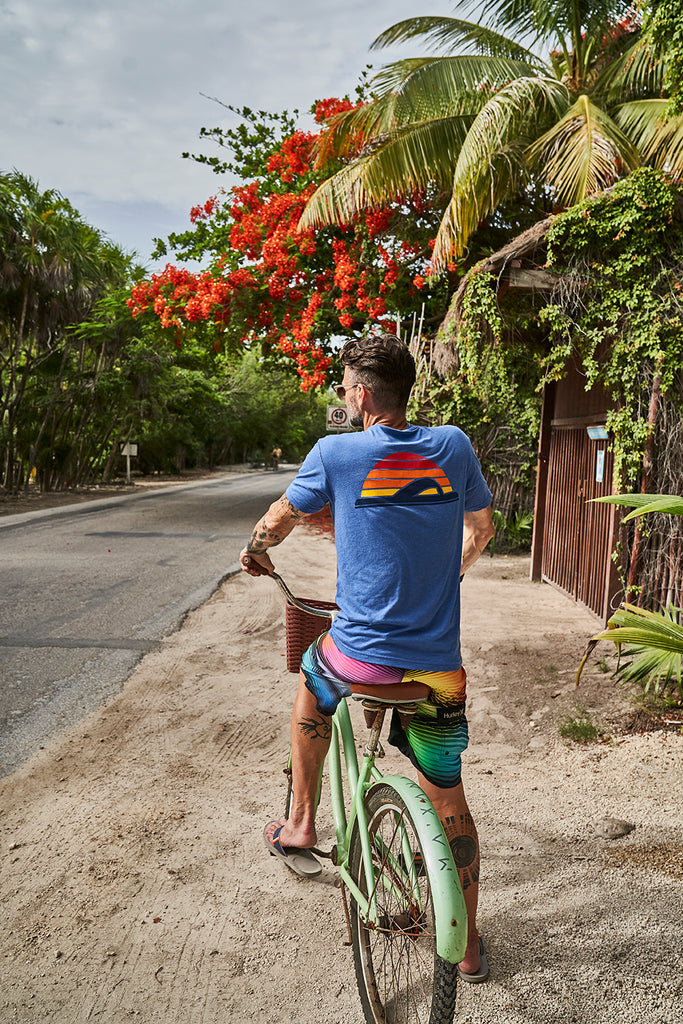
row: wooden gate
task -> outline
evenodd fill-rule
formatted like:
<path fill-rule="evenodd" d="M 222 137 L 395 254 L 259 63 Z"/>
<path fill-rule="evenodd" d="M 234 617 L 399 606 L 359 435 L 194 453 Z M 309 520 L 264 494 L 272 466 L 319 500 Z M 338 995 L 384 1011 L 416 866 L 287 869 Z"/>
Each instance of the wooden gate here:
<path fill-rule="evenodd" d="M 553 424 L 551 428 L 541 566 L 542 579 L 557 586 L 604 620 L 610 613 L 615 588 L 613 566 L 611 558 L 614 535 L 615 506 L 591 503 L 590 499 L 612 493 L 613 459 L 606 439 L 591 440 L 586 426 L 561 426 Z"/>

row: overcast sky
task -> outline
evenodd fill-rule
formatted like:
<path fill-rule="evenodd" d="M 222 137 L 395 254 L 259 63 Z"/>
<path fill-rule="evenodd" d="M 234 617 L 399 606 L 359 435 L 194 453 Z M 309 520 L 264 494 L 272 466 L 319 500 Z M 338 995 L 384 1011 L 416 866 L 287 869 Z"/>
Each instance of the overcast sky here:
<path fill-rule="evenodd" d="M 217 97 L 225 103 L 273 111 L 297 108 L 305 112 L 315 99 L 352 93 L 362 69 L 370 62 L 377 68 L 391 57 L 413 55 L 415 48 L 370 55 L 368 46 L 379 32 L 399 20 L 422 13 L 451 14 L 454 6 L 449 0 L 292 0 L 65 0 L 0 0 L 0 50 L 3 70 L 0 97 L 1 150 L 0 171 L 16 169 L 63 193 L 89 222 L 150 266 L 151 239 L 187 227 L 189 209 L 215 192 L 220 180 L 207 168 L 181 158 L 182 151 L 211 152 L 210 142 L 197 140 L 200 126 L 230 126 L 230 114 L 201 94 Z"/>

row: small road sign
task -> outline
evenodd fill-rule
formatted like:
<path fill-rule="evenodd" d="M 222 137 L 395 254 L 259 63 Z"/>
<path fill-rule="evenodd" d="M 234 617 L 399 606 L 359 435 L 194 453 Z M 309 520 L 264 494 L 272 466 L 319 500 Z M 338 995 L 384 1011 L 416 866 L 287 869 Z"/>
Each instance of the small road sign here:
<path fill-rule="evenodd" d="M 130 442 L 120 443 L 120 454 L 126 457 L 126 472 L 127 482 L 131 483 L 130 461 L 131 457 L 137 457 L 138 453 L 138 444 Z"/>
<path fill-rule="evenodd" d="M 349 431 L 353 429 L 350 424 L 346 407 L 338 406 L 327 406 L 326 427 L 327 431 L 333 431 L 337 432 L 344 431 Z"/>

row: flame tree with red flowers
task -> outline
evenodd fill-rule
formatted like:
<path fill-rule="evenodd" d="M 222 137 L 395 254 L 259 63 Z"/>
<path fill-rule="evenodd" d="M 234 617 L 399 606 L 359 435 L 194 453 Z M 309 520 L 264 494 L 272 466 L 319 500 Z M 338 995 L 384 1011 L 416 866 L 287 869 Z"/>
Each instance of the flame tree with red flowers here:
<path fill-rule="evenodd" d="M 369 324 L 391 330 L 424 307 L 426 322 L 439 323 L 445 312 L 449 294 L 449 273 L 428 285 L 425 278 L 434 236 L 445 206 L 439 195 L 426 192 L 394 200 L 380 209 L 366 212 L 347 224 L 303 231 L 298 226 L 305 205 L 320 183 L 338 168 L 340 162 L 330 163 L 319 143 L 328 118 L 353 106 L 349 100 L 328 99 L 311 108 L 320 131 L 303 131 L 289 113 L 270 114 L 241 109 L 237 129 L 202 129 L 201 133 L 231 155 L 226 162 L 217 157 L 192 156 L 221 176 L 232 174 L 240 183 L 224 188 L 190 211 L 191 229 L 157 244 L 156 257 L 173 252 L 179 264 L 189 260 L 206 268 L 198 271 L 169 263 L 162 272 L 136 283 L 128 303 L 134 317 L 156 317 L 164 333 L 180 346 L 188 330 L 219 351 L 256 350 L 270 360 L 296 370 L 303 390 L 324 386 L 335 345 L 343 338 L 360 335 Z"/>

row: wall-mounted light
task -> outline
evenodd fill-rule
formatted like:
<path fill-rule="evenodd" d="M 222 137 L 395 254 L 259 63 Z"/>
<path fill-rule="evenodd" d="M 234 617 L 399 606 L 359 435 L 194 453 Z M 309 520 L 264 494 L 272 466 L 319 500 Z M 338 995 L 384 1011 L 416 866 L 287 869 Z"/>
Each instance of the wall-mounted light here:
<path fill-rule="evenodd" d="M 590 440 L 608 440 L 608 433 L 606 428 L 602 426 L 591 426 L 586 428 Z"/>

